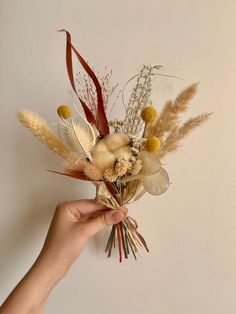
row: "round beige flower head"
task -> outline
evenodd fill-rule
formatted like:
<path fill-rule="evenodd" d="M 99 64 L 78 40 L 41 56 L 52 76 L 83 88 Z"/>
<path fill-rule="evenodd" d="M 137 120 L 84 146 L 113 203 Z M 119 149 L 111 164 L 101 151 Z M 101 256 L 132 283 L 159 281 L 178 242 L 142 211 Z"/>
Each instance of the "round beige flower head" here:
<path fill-rule="evenodd" d="M 130 162 L 127 159 L 123 158 L 119 158 L 115 165 L 115 171 L 118 176 L 122 176 L 126 174 L 130 166 Z"/>
<path fill-rule="evenodd" d="M 110 182 L 115 182 L 117 179 L 118 175 L 116 173 L 114 168 L 108 168 L 106 169 L 105 170 L 103 175 L 104 177 L 104 179 Z"/>

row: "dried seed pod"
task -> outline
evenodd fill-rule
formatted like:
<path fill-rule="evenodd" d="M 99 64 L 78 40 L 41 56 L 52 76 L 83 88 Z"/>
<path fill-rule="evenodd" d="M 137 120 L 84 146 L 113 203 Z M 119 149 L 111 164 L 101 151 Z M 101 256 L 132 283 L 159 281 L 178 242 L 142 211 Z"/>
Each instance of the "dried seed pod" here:
<path fill-rule="evenodd" d="M 167 171 L 163 168 L 161 168 L 158 172 L 152 175 L 143 177 L 143 185 L 146 191 L 149 193 L 154 195 L 158 195 L 162 194 L 168 189 L 169 185 L 169 177 Z"/>

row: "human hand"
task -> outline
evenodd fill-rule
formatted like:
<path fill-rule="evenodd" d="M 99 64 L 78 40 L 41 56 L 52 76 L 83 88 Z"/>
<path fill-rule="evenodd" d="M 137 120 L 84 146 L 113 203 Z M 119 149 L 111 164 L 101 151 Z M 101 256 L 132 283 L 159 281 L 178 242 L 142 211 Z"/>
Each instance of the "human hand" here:
<path fill-rule="evenodd" d="M 66 275 L 72 264 L 78 257 L 88 240 L 94 235 L 108 225 L 116 224 L 121 221 L 123 217 L 127 214 L 127 209 L 119 210 L 110 210 L 101 205 L 97 204 L 94 200 L 79 200 L 58 204 L 54 215 L 43 247 L 39 256 L 31 268 L 5 301 L 0 308 L 0 314 L 9 314 L 13 313 L 26 314 L 41 314 L 46 303 L 49 295 L 52 290 L 61 279 Z"/>
<path fill-rule="evenodd" d="M 127 214 L 127 209 L 119 210 L 112 210 L 108 209 L 103 205 L 98 204 L 95 200 L 81 200 L 77 201 L 71 201 L 58 204 L 48 232 L 43 248 L 37 261 L 45 265 L 52 266 L 62 277 L 66 274 L 73 262 L 77 259 L 88 240 L 94 235 L 105 227 L 105 226 L 115 224 L 121 221 L 123 217 Z"/>

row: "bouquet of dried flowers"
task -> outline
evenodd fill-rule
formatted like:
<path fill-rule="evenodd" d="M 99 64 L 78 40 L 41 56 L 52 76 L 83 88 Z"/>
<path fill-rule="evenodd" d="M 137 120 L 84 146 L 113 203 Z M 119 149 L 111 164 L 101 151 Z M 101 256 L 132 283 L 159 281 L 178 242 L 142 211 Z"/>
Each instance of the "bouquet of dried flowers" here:
<path fill-rule="evenodd" d="M 75 114 L 68 105 L 61 105 L 57 110 L 59 119 L 57 132 L 50 128 L 46 121 L 37 114 L 27 110 L 18 111 L 18 119 L 35 135 L 52 150 L 64 159 L 65 172 L 54 172 L 78 179 L 92 182 L 96 187 L 96 201 L 110 208 L 115 209 L 121 209 L 129 203 L 137 200 L 146 192 L 155 195 L 159 195 L 165 192 L 169 186 L 169 177 L 167 172 L 160 162 L 167 153 L 176 151 L 179 147 L 180 141 L 196 127 L 200 125 L 208 119 L 210 114 L 206 113 L 190 119 L 181 125 L 179 116 L 188 109 L 189 103 L 197 89 L 197 84 L 193 84 L 182 91 L 175 100 L 166 102 L 159 116 L 151 101 L 151 94 L 152 76 L 159 67 L 143 66 L 139 74 L 135 76 L 136 82 L 129 99 L 125 112 L 124 120 L 116 120 L 108 122 L 107 115 L 107 108 L 111 97 L 117 86 L 110 87 L 110 80 L 111 72 L 99 78 L 72 44 L 70 33 L 62 29 L 66 34 L 66 62 L 69 79 L 74 92 L 84 110 L 84 116 L 77 109 Z M 138 231 L 136 221 L 127 215 L 120 223 L 113 225 L 105 250 L 110 258 L 114 246 L 118 246 L 120 263 L 123 255 L 126 259 L 131 252 L 136 260 L 142 246 L 148 251 L 147 245 L 143 237 Z M 84 76 L 78 75 L 74 77 L 72 61 L 72 52 L 76 56 L 85 72 Z"/>

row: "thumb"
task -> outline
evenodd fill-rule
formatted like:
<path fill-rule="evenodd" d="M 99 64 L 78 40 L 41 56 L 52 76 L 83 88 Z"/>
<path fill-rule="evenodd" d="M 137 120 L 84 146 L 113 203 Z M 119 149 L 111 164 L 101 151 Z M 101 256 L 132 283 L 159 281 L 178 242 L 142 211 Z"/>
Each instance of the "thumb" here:
<path fill-rule="evenodd" d="M 124 215 L 122 211 L 118 210 L 107 210 L 109 211 L 104 211 L 102 214 L 97 217 L 93 219 L 86 223 L 86 230 L 88 235 L 91 236 L 95 235 L 97 232 L 101 231 L 104 227 L 115 224 L 119 223 L 124 217 Z"/>

